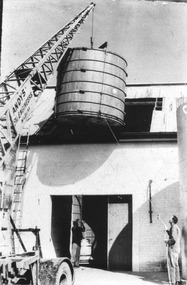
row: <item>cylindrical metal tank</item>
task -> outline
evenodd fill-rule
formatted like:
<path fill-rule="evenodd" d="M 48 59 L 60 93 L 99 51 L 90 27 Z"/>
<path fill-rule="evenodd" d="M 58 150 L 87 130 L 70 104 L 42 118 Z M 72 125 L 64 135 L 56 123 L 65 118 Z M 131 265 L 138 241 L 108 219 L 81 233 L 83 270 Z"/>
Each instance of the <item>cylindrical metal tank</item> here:
<path fill-rule="evenodd" d="M 75 48 L 73 49 L 68 49 L 65 56 L 60 64 L 58 69 L 56 103 L 56 114 L 59 122 L 64 122 L 71 123 L 106 124 L 106 121 L 113 125 L 124 125 L 124 117 L 126 79 L 127 73 L 126 74 L 127 63 L 124 58 L 114 53 L 99 49 L 79 48 Z"/>

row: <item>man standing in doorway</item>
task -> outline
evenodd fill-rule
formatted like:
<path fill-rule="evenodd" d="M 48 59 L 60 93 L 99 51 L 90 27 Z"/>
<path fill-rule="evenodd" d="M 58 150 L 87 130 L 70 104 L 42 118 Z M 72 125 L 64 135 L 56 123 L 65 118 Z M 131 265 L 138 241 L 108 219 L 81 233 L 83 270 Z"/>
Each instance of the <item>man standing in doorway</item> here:
<path fill-rule="evenodd" d="M 177 224 L 178 220 L 178 219 L 174 214 L 169 221 L 170 225 L 170 229 L 168 230 L 166 226 L 165 229 L 169 236 L 169 238 L 165 240 L 167 248 L 167 264 L 168 272 L 169 284 L 173 285 L 180 284 L 180 277 L 179 266 L 178 262 L 180 250 L 180 230 Z"/>
<path fill-rule="evenodd" d="M 71 260 L 74 266 L 75 267 L 79 267 L 80 254 L 81 244 L 81 240 L 83 239 L 83 235 L 82 234 L 85 230 L 84 224 L 77 219 L 77 220 L 73 222 L 72 233 L 72 253 Z"/>

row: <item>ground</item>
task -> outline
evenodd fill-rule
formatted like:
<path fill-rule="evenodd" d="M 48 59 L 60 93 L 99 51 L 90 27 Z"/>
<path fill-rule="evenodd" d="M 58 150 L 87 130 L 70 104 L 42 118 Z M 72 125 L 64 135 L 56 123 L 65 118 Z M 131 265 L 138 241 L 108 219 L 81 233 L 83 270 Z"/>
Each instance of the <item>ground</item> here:
<path fill-rule="evenodd" d="M 147 285 L 164 284 L 168 284 L 167 272 L 121 272 L 112 272 L 99 269 L 90 268 L 84 267 L 78 267 L 80 268 L 75 268 L 75 281 L 74 285 L 88 285 L 86 284 L 93 285 L 106 285 L 104 284 L 111 285 L 119 285 L 123 284 L 134 285 L 141 285 L 145 284 Z"/>

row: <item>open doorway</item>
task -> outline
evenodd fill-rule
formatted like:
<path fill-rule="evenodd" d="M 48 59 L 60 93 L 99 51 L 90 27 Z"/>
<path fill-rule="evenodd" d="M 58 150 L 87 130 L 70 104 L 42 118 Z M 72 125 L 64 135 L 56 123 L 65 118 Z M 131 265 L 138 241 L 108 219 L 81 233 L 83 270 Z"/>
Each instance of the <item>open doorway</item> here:
<path fill-rule="evenodd" d="M 52 206 L 51 228 L 51 235 L 55 251 L 57 257 L 70 257 L 70 233 L 71 233 L 70 229 L 71 223 L 72 201 L 72 196 L 51 196 Z"/>
<path fill-rule="evenodd" d="M 132 195 L 85 195 L 81 196 L 51 196 L 52 204 L 51 234 L 57 258 L 64 256 L 70 257 L 71 229 L 73 220 L 77 219 L 77 218 L 82 220 L 86 228 L 81 246 L 81 253 L 80 264 L 102 269 L 129 271 L 132 271 Z"/>
<path fill-rule="evenodd" d="M 83 219 L 87 226 L 88 232 L 86 235 L 86 238 L 91 240 L 92 241 L 91 252 L 90 266 L 98 268 L 107 269 L 107 212 L 108 196 L 97 196 L 92 195 L 90 196 L 83 196 Z"/>

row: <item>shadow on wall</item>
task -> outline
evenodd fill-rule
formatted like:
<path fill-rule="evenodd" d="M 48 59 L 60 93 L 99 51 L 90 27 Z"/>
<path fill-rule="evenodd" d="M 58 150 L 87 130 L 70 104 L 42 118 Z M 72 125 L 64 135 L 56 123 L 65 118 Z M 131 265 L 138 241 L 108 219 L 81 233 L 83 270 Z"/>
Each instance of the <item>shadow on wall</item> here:
<path fill-rule="evenodd" d="M 82 144 L 80 145 L 52 145 L 32 146 L 31 151 L 29 155 L 28 162 L 28 166 L 30 165 L 34 154 L 37 153 L 37 174 L 42 184 L 47 185 L 53 185 L 57 186 L 66 185 L 71 185 L 87 177 L 93 173 L 103 165 L 108 159 L 114 150 L 116 149 L 117 145 L 92 144 L 91 149 L 89 144 L 87 145 Z"/>
<path fill-rule="evenodd" d="M 113 270 L 122 271 L 131 271 L 132 269 L 132 244 L 130 239 L 132 238 L 131 231 L 132 227 L 130 223 L 127 224 L 117 237 L 109 253 L 109 269 Z M 123 244 L 123 246 L 120 245 Z"/>
<path fill-rule="evenodd" d="M 180 221 L 179 210 L 180 206 L 179 183 L 175 182 L 159 191 L 157 188 L 158 193 L 156 194 L 152 193 L 152 223 L 150 222 L 149 203 L 148 199 L 133 215 L 135 220 L 139 220 L 139 242 L 140 246 L 139 253 L 139 259 L 141 262 L 140 271 L 149 271 L 150 268 L 155 268 L 153 269 L 159 271 L 166 270 L 166 248 L 164 240 L 167 236 L 164 230 L 164 227 L 161 220 L 169 227 L 169 220 L 172 215 L 176 215 L 179 219 L 178 226 L 180 227 Z"/>
<path fill-rule="evenodd" d="M 164 222 L 169 228 L 169 224 L 168 222 L 171 216 L 174 214 L 179 217 L 179 227 L 181 228 L 180 224 L 179 207 L 180 203 L 179 199 L 179 183 L 177 182 L 170 185 L 159 192 L 152 197 L 153 204 L 152 223 L 150 223 L 149 204 L 148 199 L 133 215 L 133 221 L 139 221 L 135 224 L 140 228 L 133 227 L 133 236 L 139 231 L 139 239 L 134 241 L 134 247 L 139 247 L 138 250 L 139 256 L 136 257 L 140 262 L 140 271 L 167 271 L 166 262 L 166 248 L 164 240 L 167 236 L 164 231 L 164 227 L 159 218 L 158 213 Z M 109 266 L 113 270 L 117 270 L 130 271 L 133 269 L 131 267 L 132 251 L 131 245 L 129 237 L 131 237 L 131 225 L 129 222 L 118 235 L 113 244 L 110 251 L 109 256 Z M 142 277 L 146 279 L 146 275 Z M 123 247 L 120 245 L 123 244 Z"/>
<path fill-rule="evenodd" d="M 182 269 L 183 277 L 185 279 L 187 279 L 187 219 L 185 219 L 184 222 L 182 230 L 182 236 L 181 234 L 182 241 L 182 245 L 181 247 L 182 251 L 181 255 L 182 267 L 181 265 Z"/>

